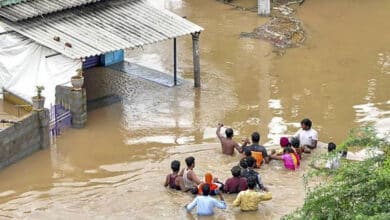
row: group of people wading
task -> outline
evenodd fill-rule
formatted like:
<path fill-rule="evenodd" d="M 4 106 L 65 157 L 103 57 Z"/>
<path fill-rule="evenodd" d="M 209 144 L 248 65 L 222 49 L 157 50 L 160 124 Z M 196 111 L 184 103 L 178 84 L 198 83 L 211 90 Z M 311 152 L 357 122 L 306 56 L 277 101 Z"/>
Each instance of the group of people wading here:
<path fill-rule="evenodd" d="M 238 194 L 232 205 L 239 208 L 243 211 L 254 211 L 258 210 L 258 204 L 262 201 L 272 199 L 272 195 L 264 185 L 262 181 L 260 173 L 255 170 L 268 163 L 273 159 L 283 161 L 285 168 L 289 170 L 295 170 L 299 168 L 301 158 L 303 153 L 309 153 L 317 147 L 318 133 L 312 128 L 312 123 L 310 119 L 303 119 L 301 122 L 301 129 L 296 132 L 291 138 L 285 137 L 280 138 L 280 143 L 281 149 L 277 151 L 273 149 L 269 154 L 265 147 L 259 144 L 261 135 L 257 132 L 253 132 L 251 136 L 251 142 L 247 138 L 242 140 L 242 146 L 233 140 L 234 132 L 230 127 L 225 130 L 225 138 L 221 133 L 221 129 L 224 125 L 219 122 L 216 132 L 222 147 L 222 153 L 228 155 L 233 155 L 235 150 L 242 154 L 242 157 L 238 164 L 231 169 L 232 177 L 228 179 L 223 183 L 213 177 L 211 173 L 206 173 L 203 181 L 201 181 L 194 171 L 195 163 L 195 158 L 191 156 L 185 159 L 186 167 L 180 171 L 180 161 L 176 160 L 171 162 L 172 173 L 168 174 L 165 181 L 164 186 L 185 192 L 190 192 L 198 195 L 193 201 L 185 206 L 186 210 L 190 211 L 197 206 L 197 214 L 204 216 L 213 215 L 215 207 L 222 209 L 227 208 L 222 193 Z M 214 195 L 219 195 L 220 201 L 210 196 Z"/>

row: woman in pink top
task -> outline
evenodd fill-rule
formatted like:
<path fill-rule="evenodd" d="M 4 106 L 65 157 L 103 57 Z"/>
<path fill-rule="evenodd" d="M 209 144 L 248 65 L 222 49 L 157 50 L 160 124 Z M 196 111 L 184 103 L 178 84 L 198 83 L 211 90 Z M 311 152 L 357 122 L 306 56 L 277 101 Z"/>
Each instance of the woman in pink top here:
<path fill-rule="evenodd" d="M 298 169 L 300 164 L 299 157 L 298 158 L 291 147 L 286 147 L 283 152 L 283 155 L 279 156 L 277 156 L 275 150 L 273 150 L 270 157 L 273 159 L 280 160 L 282 160 L 284 163 L 285 168 L 290 170 L 294 170 Z"/>

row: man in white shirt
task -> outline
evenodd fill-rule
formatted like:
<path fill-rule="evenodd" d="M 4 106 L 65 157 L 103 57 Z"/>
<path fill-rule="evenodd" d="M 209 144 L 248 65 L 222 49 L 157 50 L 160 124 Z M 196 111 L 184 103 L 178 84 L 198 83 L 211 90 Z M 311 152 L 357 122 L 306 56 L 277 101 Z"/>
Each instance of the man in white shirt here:
<path fill-rule="evenodd" d="M 317 131 L 311 128 L 312 127 L 312 123 L 311 120 L 306 118 L 301 121 L 301 129 L 295 133 L 293 137 L 298 138 L 300 141 L 300 145 L 305 148 L 305 152 L 307 152 L 306 149 L 309 150 L 306 148 L 313 149 L 317 147 L 318 135 Z"/>

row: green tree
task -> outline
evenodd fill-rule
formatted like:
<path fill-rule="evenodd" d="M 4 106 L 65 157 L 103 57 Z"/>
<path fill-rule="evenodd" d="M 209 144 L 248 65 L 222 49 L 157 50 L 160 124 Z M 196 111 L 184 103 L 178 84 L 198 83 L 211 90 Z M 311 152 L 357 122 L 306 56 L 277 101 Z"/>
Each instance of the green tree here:
<path fill-rule="evenodd" d="M 378 138 L 373 128 L 368 127 L 353 130 L 346 141 L 340 145 L 340 149 L 345 149 L 351 147 L 360 147 L 369 149 L 378 148 L 385 152 L 383 154 L 361 162 L 344 161 L 341 167 L 337 171 L 317 170 L 309 173 L 308 178 L 315 177 L 322 180 L 314 189 L 308 189 L 303 207 L 297 210 L 293 213 L 283 218 L 286 219 L 384 219 L 390 219 L 390 159 L 389 154 L 390 144 L 383 139 Z"/>

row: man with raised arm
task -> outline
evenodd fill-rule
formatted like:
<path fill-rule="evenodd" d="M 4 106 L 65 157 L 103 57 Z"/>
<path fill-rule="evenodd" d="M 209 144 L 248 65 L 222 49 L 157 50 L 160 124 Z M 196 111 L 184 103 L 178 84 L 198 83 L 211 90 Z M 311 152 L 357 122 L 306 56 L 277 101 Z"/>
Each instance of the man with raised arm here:
<path fill-rule="evenodd" d="M 247 145 L 249 141 L 247 140 L 242 141 L 244 142 L 242 146 L 241 146 L 236 142 L 233 139 L 234 133 L 232 128 L 227 128 L 225 131 L 226 138 L 221 133 L 221 129 L 224 125 L 222 123 L 218 123 L 218 128 L 217 126 L 216 134 L 221 143 L 222 149 L 222 153 L 228 155 L 233 155 L 234 153 L 234 149 L 236 149 L 240 154 L 243 150 L 241 149 Z"/>

